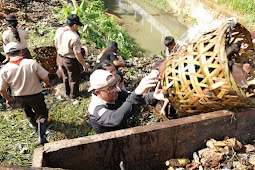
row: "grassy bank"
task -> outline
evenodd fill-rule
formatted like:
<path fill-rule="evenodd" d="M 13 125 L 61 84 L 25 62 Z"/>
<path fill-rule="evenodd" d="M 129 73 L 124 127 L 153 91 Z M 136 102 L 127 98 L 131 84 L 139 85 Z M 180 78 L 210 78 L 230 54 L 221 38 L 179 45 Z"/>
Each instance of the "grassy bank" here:
<path fill-rule="evenodd" d="M 143 1 L 148 3 L 162 10 L 167 11 L 171 11 L 171 8 L 168 4 L 166 0 L 143 0 Z"/>
<path fill-rule="evenodd" d="M 28 120 L 24 119 L 23 112 L 21 109 L 13 109 L 15 110 L 2 111 L 0 115 L 0 126 L 1 130 L 0 137 L 0 159 L 1 165 L 20 165 L 31 166 L 33 152 L 36 147 L 40 147 L 37 144 L 37 134 L 34 130 L 29 128 L 28 124 Z M 87 108 L 89 97 L 81 98 L 77 104 L 73 104 L 73 102 L 69 100 L 63 101 L 57 100 L 53 95 L 45 96 L 46 100 L 45 100 L 48 108 L 51 121 L 48 127 L 47 132 L 47 139 L 50 142 L 56 141 L 64 139 L 70 139 L 83 136 L 86 136 L 94 133 L 91 129 L 86 122 L 88 119 Z"/>
<path fill-rule="evenodd" d="M 94 134 L 94 133 L 89 124 L 88 112 L 87 108 L 89 103 L 91 94 L 87 94 L 88 82 L 88 75 L 81 84 L 80 89 L 82 92 L 82 97 L 76 102 L 63 98 L 59 99 L 52 94 L 45 96 L 45 101 L 49 110 L 50 119 L 51 122 L 48 127 L 47 134 L 47 139 L 51 142 L 66 139 L 70 139 Z M 39 146 L 37 144 L 37 134 L 33 129 L 29 129 L 28 122 L 24 117 L 21 109 L 14 109 L 8 108 L 4 111 L 4 105 L 0 104 L 0 108 L 2 109 L 0 116 L 0 126 L 1 130 L 0 137 L 0 165 L 21 165 L 30 166 L 32 163 L 32 157 L 34 149 Z M 100 50 L 106 46 L 109 40 L 113 40 L 117 41 L 121 50 L 120 53 L 128 58 L 136 55 L 137 50 L 137 46 L 132 43 L 123 29 L 114 18 L 106 16 L 103 2 L 101 0 L 89 1 L 84 1 L 84 5 L 81 9 L 84 15 L 79 14 L 82 22 L 86 25 L 86 29 L 80 29 L 82 43 L 88 47 L 94 49 L 98 49 L 95 54 L 92 50 L 90 55 L 96 56 Z M 54 45 L 54 37 L 56 29 L 64 23 L 66 16 L 75 10 L 74 4 L 61 1 L 63 3 L 63 7 L 57 7 L 51 8 L 53 14 L 49 22 L 59 25 L 54 27 L 31 23 L 25 23 L 29 26 L 26 30 L 30 33 L 29 48 L 32 53 L 34 48 L 45 46 L 50 46 Z M 61 83 L 57 80 L 53 81 L 54 85 Z M 78 6 L 82 4 L 77 1 Z"/>
<path fill-rule="evenodd" d="M 247 1 L 241 0 L 208 0 L 216 4 L 220 5 L 225 9 L 231 12 L 232 13 L 234 13 L 239 16 L 243 25 L 248 29 L 252 31 L 253 30 L 255 30 L 255 14 L 254 16 L 255 10 L 255 1 L 253 0 L 245 0 Z M 142 0 L 150 4 L 155 6 L 160 9 L 167 11 L 171 11 L 171 7 L 169 7 L 169 5 L 166 0 Z M 187 16 L 178 16 L 180 20 L 185 22 L 185 20 L 187 20 Z M 192 22 L 187 24 L 190 25 L 191 25 L 195 23 L 194 21 L 190 21 Z M 188 19 L 188 20 L 192 20 L 193 19 Z"/>
<path fill-rule="evenodd" d="M 224 8 L 237 14 L 237 15 L 240 14 L 243 16 L 244 25 L 247 25 L 247 28 L 250 30 L 254 30 L 255 28 L 255 14 L 254 16 L 255 10 L 255 1 L 253 0 L 217 0 L 210 0 L 214 3 L 224 6 Z"/>

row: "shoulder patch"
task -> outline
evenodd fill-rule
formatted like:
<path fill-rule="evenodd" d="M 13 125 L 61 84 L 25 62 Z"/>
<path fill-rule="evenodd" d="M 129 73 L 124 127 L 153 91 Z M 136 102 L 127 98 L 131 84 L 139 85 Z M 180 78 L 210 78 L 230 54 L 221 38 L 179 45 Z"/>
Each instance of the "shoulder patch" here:
<path fill-rule="evenodd" d="M 98 115 L 101 116 L 104 114 L 107 109 L 105 108 L 103 108 L 98 111 Z"/>

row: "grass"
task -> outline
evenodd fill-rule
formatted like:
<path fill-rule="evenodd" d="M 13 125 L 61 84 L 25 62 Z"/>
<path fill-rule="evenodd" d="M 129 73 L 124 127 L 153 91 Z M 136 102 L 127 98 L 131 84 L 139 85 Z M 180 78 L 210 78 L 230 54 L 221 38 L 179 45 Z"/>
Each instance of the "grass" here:
<path fill-rule="evenodd" d="M 0 160 L 1 164 L 8 165 L 31 165 L 31 161 L 33 152 L 37 144 L 36 143 L 36 134 L 31 131 L 28 127 L 28 121 L 24 119 L 23 118 L 23 114 L 21 110 L 17 109 L 18 110 L 11 111 L 1 112 L 0 117 L 0 126 L 1 130 L 0 137 Z"/>
<path fill-rule="evenodd" d="M 37 142 L 38 135 L 34 130 L 29 128 L 28 124 L 28 120 L 24 118 L 22 109 L 16 109 L 12 110 L 2 111 L 0 115 L 0 127 L 1 131 L 0 136 L 0 159 L 1 165 L 18 165 L 31 166 L 32 162 L 32 157 L 34 149 L 38 147 Z M 75 104 L 69 100 L 61 101 L 56 98 L 58 96 L 48 95 L 45 98 L 51 121 L 47 129 L 47 139 L 50 142 L 56 141 L 64 139 L 70 139 L 84 136 L 93 135 L 94 132 L 87 122 L 89 122 L 88 113 L 87 108 L 90 100 L 90 96 L 86 95 L 82 98 L 79 99 L 79 103 Z"/>
<path fill-rule="evenodd" d="M 12 110 L 2 111 L 0 115 L 0 161 L 1 165 L 20 165 L 31 166 L 32 162 L 32 157 L 34 149 L 39 146 L 37 144 L 37 133 L 36 133 L 28 127 L 28 122 L 24 117 L 21 109 Z M 56 98 L 56 96 L 49 95 L 45 97 L 45 101 L 49 110 L 49 114 L 52 120 L 48 127 L 47 134 L 47 139 L 51 142 L 66 139 L 70 139 L 84 136 L 93 135 L 94 133 L 88 123 L 88 112 L 87 110 L 90 99 L 90 94 L 84 93 L 82 99 L 81 97 L 78 104 L 74 104 L 69 100 L 61 101 Z M 30 37 L 28 44 L 29 48 L 32 53 L 34 48 L 44 46 L 53 45 L 56 28 L 50 27 L 30 27 L 29 33 Z M 100 34 L 112 38 L 119 38 L 120 44 L 120 48 L 123 49 L 123 53 L 128 53 L 129 49 L 133 48 L 131 41 L 125 42 L 126 38 L 125 32 L 122 30 L 119 31 L 122 34 L 117 34 L 118 30 L 122 28 L 118 26 L 116 31 L 110 36 L 107 32 L 112 31 L 111 27 L 116 27 L 117 23 L 111 19 L 103 15 L 98 25 L 105 33 Z M 152 0 L 154 1 L 144 0 L 151 3 L 161 9 L 166 9 L 167 5 L 164 0 Z M 132 117 L 129 123 L 138 125 L 137 117 Z M 149 115 L 149 119 L 156 119 L 155 115 Z M 245 9 L 250 9 L 254 14 L 254 8 L 241 7 Z M 248 4 L 254 4 L 254 1 L 248 0 Z M 216 2 L 220 4 L 219 0 Z M 85 81 L 81 86 L 87 82 Z"/>
<path fill-rule="evenodd" d="M 171 11 L 171 9 L 166 0 L 143 0 L 143 1 L 148 3 L 160 9 L 167 11 Z"/>
<path fill-rule="evenodd" d="M 89 105 L 91 95 L 86 92 L 86 86 L 88 78 L 80 85 L 83 91 L 83 97 L 79 99 L 79 103 L 75 104 L 69 100 L 61 100 L 57 99 L 58 96 L 49 95 L 44 97 L 49 111 L 51 122 L 48 126 L 46 133 L 47 135 L 47 140 L 50 142 L 58 141 L 64 139 L 69 139 L 92 135 L 95 133 L 90 126 L 88 114 L 88 103 Z M 22 109 L 18 109 L 10 110 L 10 108 L 1 112 L 0 117 L 0 126 L 1 130 L 0 137 L 0 164 L 5 166 L 14 165 L 31 166 L 34 149 L 38 147 L 37 142 L 38 135 L 35 131 L 29 128 L 28 124 L 29 122 L 24 118 Z M 99 28 L 100 34 L 107 38 L 116 40 L 119 42 L 119 46 L 122 50 L 122 53 L 132 57 L 131 49 L 136 50 L 136 46 L 128 38 L 125 32 L 117 23 L 113 18 L 108 18 L 103 13 L 101 17 L 96 21 Z M 38 47 L 47 46 L 54 46 L 54 38 L 57 27 L 37 27 L 32 24 L 26 29 L 30 36 L 28 43 L 28 47 L 33 57 L 34 55 L 33 49 Z M 59 17 L 59 13 L 55 11 L 55 18 Z M 139 120 L 132 120 L 133 124 L 136 124 Z M 54 80 L 50 80 L 56 85 L 59 83 Z M 53 9 L 57 11 L 62 9 Z M 90 47 L 88 43 L 85 46 Z M 94 46 L 92 42 L 92 46 Z"/>
<path fill-rule="evenodd" d="M 254 16 L 255 10 L 255 1 L 253 0 L 218 0 L 210 0 L 213 2 L 224 6 L 224 8 L 225 8 L 236 13 L 239 13 L 243 15 L 244 17 L 244 24 L 248 26 L 246 27 L 251 30 L 254 30 L 255 28 L 255 14 Z"/>

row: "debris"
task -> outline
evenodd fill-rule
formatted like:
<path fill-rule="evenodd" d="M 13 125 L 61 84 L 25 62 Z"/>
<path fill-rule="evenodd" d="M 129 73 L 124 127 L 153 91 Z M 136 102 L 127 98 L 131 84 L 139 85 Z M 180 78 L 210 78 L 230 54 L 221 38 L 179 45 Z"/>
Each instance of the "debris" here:
<path fill-rule="evenodd" d="M 255 150 L 255 146 L 250 144 L 246 144 L 248 145 L 244 145 L 244 147 L 243 147 L 245 152 L 247 153 L 252 152 L 254 152 Z"/>
<path fill-rule="evenodd" d="M 255 146 L 251 144 L 244 145 L 235 138 L 231 138 L 225 137 L 224 141 L 216 141 L 215 139 L 211 139 L 206 142 L 207 149 L 205 148 L 193 153 L 193 160 L 185 165 L 178 162 L 177 160 L 182 160 L 180 159 L 171 159 L 166 161 L 166 165 L 172 170 L 176 170 L 180 168 L 191 170 L 216 169 L 226 170 L 235 169 L 255 169 L 255 155 L 254 150 Z"/>
<path fill-rule="evenodd" d="M 206 149 L 203 149 L 199 151 L 198 152 L 199 156 L 201 159 L 200 161 L 202 165 L 210 168 L 213 168 L 217 166 L 222 158 L 223 154 L 217 153 L 213 151 L 213 150 L 209 148 L 204 148 Z"/>
<path fill-rule="evenodd" d="M 183 167 L 190 163 L 190 160 L 189 160 L 185 158 L 179 158 L 177 159 L 171 159 L 166 161 L 165 163 L 167 166 L 178 167 Z"/>

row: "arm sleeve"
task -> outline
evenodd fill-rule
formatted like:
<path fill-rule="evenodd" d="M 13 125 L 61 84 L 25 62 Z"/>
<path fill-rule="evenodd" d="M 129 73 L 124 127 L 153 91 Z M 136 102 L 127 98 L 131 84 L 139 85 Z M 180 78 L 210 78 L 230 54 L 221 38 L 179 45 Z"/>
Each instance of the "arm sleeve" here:
<path fill-rule="evenodd" d="M 154 99 L 153 94 L 155 92 L 153 92 L 146 94 L 142 95 L 142 99 L 140 104 L 143 104 L 154 105 L 158 102 L 156 101 L 158 100 Z"/>
<path fill-rule="evenodd" d="M 75 39 L 77 40 L 71 40 L 71 44 L 73 45 L 71 45 L 74 53 L 81 53 L 81 43 L 79 39 Z"/>
<path fill-rule="evenodd" d="M 49 72 L 43 68 L 40 64 L 35 61 L 35 63 L 33 65 L 34 68 L 36 73 L 41 79 L 45 79 L 48 75 Z"/>
<path fill-rule="evenodd" d="M 9 85 L 3 75 L 2 73 L 0 76 L 0 91 L 5 90 L 9 87 Z"/>
<path fill-rule="evenodd" d="M 139 104 L 154 104 L 156 101 L 157 100 L 153 98 L 153 93 L 151 93 L 144 95 L 136 95 L 133 91 L 131 94 L 126 91 L 123 91 L 122 94 L 123 96 L 127 96 L 126 100 L 120 107 L 115 110 L 111 110 L 106 108 L 106 106 L 104 106 L 100 105 L 95 108 L 93 115 L 95 116 L 94 118 L 101 126 L 110 127 L 120 126 L 122 122 L 126 120 L 132 116 L 136 111 Z M 98 113 L 101 109 L 105 109 L 106 111 L 101 115 L 103 116 L 99 116 Z"/>

